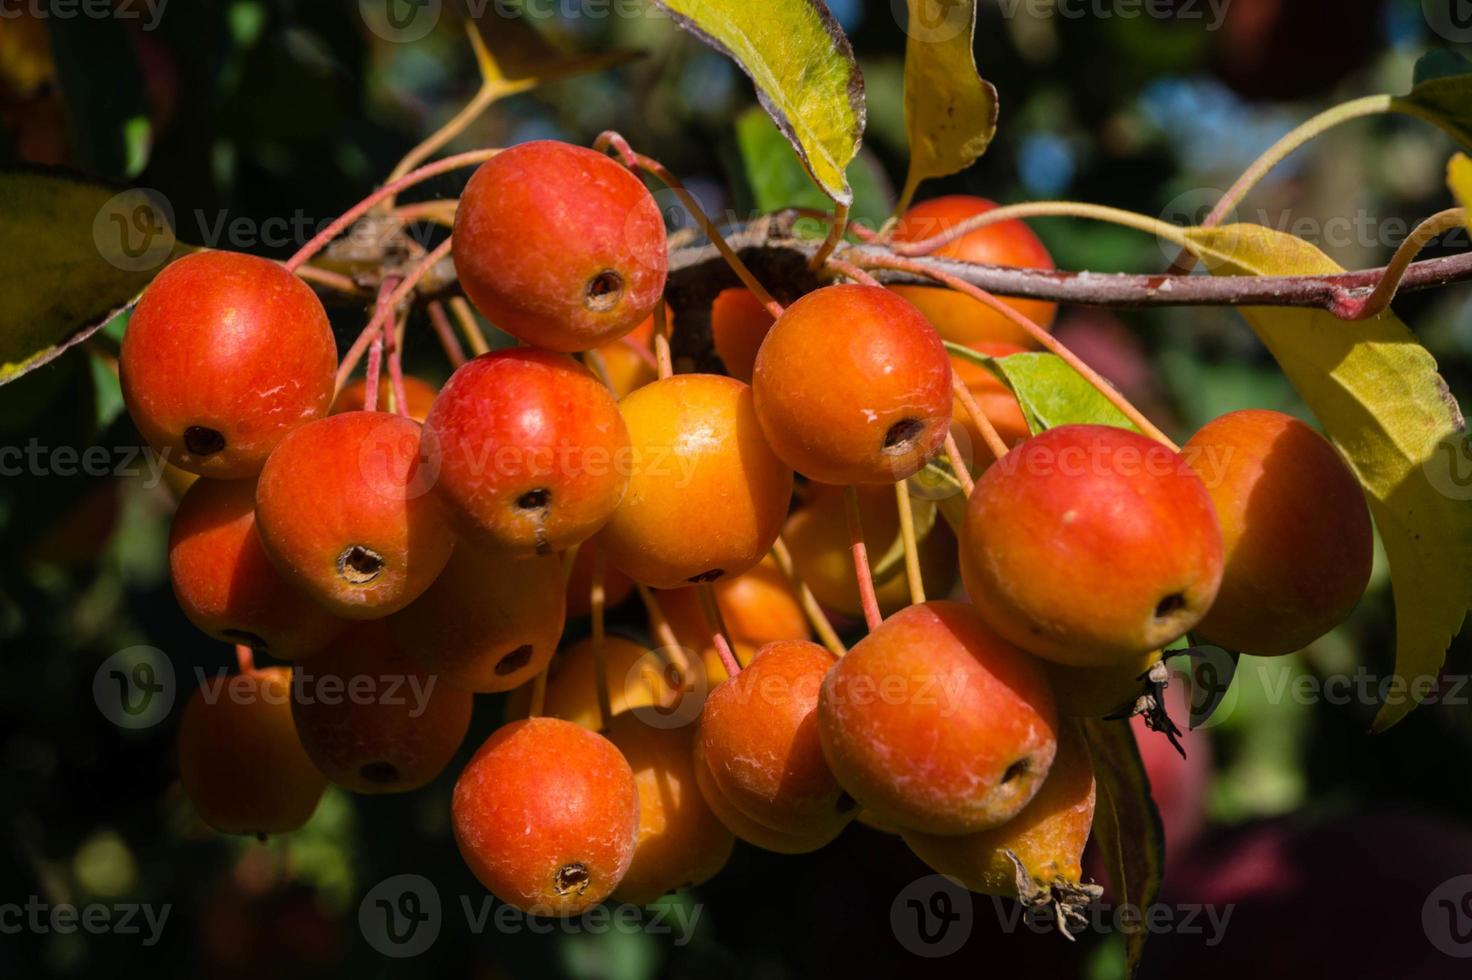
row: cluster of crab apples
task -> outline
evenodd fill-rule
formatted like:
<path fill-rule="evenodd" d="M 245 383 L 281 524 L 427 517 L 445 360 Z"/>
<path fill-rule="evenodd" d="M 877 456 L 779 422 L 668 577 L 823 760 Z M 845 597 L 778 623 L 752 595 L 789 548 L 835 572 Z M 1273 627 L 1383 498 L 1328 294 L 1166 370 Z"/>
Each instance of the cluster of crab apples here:
<path fill-rule="evenodd" d="M 787 854 L 822 848 L 855 819 L 901 836 L 926 863 L 980 891 L 1016 896 L 1077 883 L 1095 799 L 1090 754 L 1075 720 L 1128 710 L 1163 649 L 1187 634 L 1235 651 L 1272 656 L 1299 649 L 1345 619 L 1371 572 L 1371 528 L 1362 492 L 1339 452 L 1307 425 L 1274 411 L 1237 411 L 1206 426 L 1180 452 L 1126 428 L 1071 424 L 1031 435 L 1014 395 L 990 373 L 949 353 L 942 338 L 1000 357 L 1021 350 L 1028 336 L 974 299 L 935 287 L 826 284 L 779 311 L 744 289 L 723 293 L 712 311 L 714 343 L 728 374 L 657 374 L 650 338 L 665 327 L 666 241 L 662 214 L 641 180 L 609 156 L 561 143 L 537 141 L 494 155 L 468 181 L 453 227 L 453 258 L 463 293 L 490 322 L 521 343 L 464 362 L 440 391 L 414 377 L 384 388 L 384 412 L 362 382 L 336 392 L 337 346 L 313 289 L 280 265 L 243 254 L 203 251 L 168 265 L 137 303 L 122 346 L 121 373 L 127 406 L 141 434 L 178 469 L 199 476 L 181 497 L 168 545 L 173 585 L 184 612 L 204 633 L 291 665 L 247 667 L 212 697 L 194 694 L 178 731 L 182 785 L 202 817 L 219 831 L 276 835 L 303 825 L 329 782 L 360 794 L 412 791 L 438 776 L 462 746 L 475 695 L 510 691 L 507 721 L 460 772 L 452 799 L 454 836 L 470 869 L 501 900 L 542 915 L 575 914 L 610 897 L 640 904 L 718 873 L 737 839 Z M 922 534 L 914 566 L 930 594 L 960 597 L 912 604 L 905 573 L 861 589 L 851 559 L 854 528 L 878 550 L 898 537 L 897 486 L 946 454 L 947 434 L 981 422 L 958 409 L 957 387 L 966 389 L 1011 448 L 1000 460 L 979 448 L 963 521 Z M 1015 221 L 961 235 L 939 254 L 970 261 L 1046 266 L 1048 253 Z M 917 206 L 895 233 L 917 239 L 991 206 L 980 199 L 945 198 Z M 602 634 L 602 609 L 628 600 L 637 587 L 656 643 Z M 568 618 L 593 614 L 593 635 L 557 653 Z M 859 638 L 846 652 L 826 619 Z M 1017 304 L 1046 326 L 1051 307 Z"/>

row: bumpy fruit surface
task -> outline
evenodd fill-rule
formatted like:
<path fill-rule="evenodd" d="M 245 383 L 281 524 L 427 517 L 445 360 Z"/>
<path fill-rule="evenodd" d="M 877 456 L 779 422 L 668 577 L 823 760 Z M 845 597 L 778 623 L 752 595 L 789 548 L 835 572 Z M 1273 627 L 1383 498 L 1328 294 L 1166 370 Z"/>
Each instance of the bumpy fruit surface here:
<path fill-rule="evenodd" d="M 149 284 L 130 318 L 120 354 L 122 392 L 131 417 L 148 443 L 172 464 L 190 472 L 223 480 L 255 476 L 278 443 L 292 430 L 325 414 L 332 400 L 337 351 L 323 304 L 306 284 L 274 262 L 241 253 L 201 252 L 174 261 Z"/>
<path fill-rule="evenodd" d="M 424 671 L 394 643 L 385 622 L 359 623 L 311 663 L 297 667 L 292 690 L 292 711 L 302 743 L 314 763 L 335 784 L 360 794 L 404 793 L 424 786 L 444 769 L 463 741 L 470 722 L 473 696 Z"/>
<path fill-rule="evenodd" d="M 261 539 L 280 571 L 311 597 L 339 615 L 359 619 L 381 618 L 405 607 L 427 589 L 447 563 L 456 540 L 436 499 L 429 494 L 429 481 L 420 452 L 421 426 L 408 418 L 384 413 L 353 412 L 323 419 L 290 433 L 269 459 L 256 488 L 256 513 Z"/>
<path fill-rule="evenodd" d="M 411 605 L 389 618 L 389 625 L 400 646 L 426 670 L 458 688 L 483 693 L 512 690 L 530 681 L 545 667 L 555 651 L 565 624 L 561 562 L 555 554 L 519 560 L 481 551 L 470 543 L 461 543 L 434 584 Z"/>
<path fill-rule="evenodd" d="M 1032 653 L 1061 664 L 1094 667 L 1123 664 L 1169 644 L 1197 624 L 1215 599 L 1222 572 L 1222 536 L 1207 489 L 1179 455 L 1138 433 L 1103 425 L 1066 425 L 1028 439 L 982 475 L 968 503 L 961 544 L 961 570 L 967 592 L 986 622 L 998 633 Z"/>
<path fill-rule="evenodd" d="M 522 348 L 489 353 L 464 364 L 446 384 L 425 422 L 425 448 L 436 478 L 434 491 L 463 535 L 482 546 L 520 555 L 546 554 L 584 542 L 603 525 L 621 501 L 627 481 L 629 436 L 619 408 L 605 386 L 580 364 L 565 355 Z"/>
<path fill-rule="evenodd" d="M 748 383 L 752 380 L 757 353 L 775 321 L 771 313 L 749 289 L 740 288 L 724 290 L 716 296 L 711 309 L 711 328 L 714 347 L 728 374 Z"/>
<path fill-rule="evenodd" d="M 1036 795 L 1052 764 L 1056 748 L 1056 713 L 1047 681 L 1036 661 L 989 630 L 968 605 L 938 601 L 901 610 L 851 649 L 826 676 L 820 696 L 818 718 L 824 753 L 840 784 L 879 819 L 901 827 L 941 834 L 963 834 L 1000 825 L 1015 816 Z"/>
<path fill-rule="evenodd" d="M 914 306 L 882 288 L 860 285 L 836 285 L 817 290 L 794 302 L 771 328 L 757 356 L 753 378 L 756 411 L 764 433 L 776 454 L 804 476 L 829 484 L 892 484 L 915 473 L 941 450 L 951 419 L 951 366 L 939 335 Z"/>
<path fill-rule="evenodd" d="M 791 498 L 793 474 L 766 443 L 756 417 L 750 387 L 732 378 L 694 374 L 670 377 L 636 391 L 619 404 L 628 427 L 632 449 L 630 479 L 624 499 L 596 540 L 612 565 L 636 581 L 657 588 L 675 588 L 741 574 L 756 565 L 769 552 L 781 528 Z"/>
<path fill-rule="evenodd" d="M 290 706 L 290 671 L 286 668 L 267 668 L 213 680 L 196 690 L 183 710 L 177 745 L 181 784 L 203 820 L 220 832 L 263 836 L 290 832 L 299 828 L 312 816 L 326 786 L 326 779 L 311 762 L 298 737 Z"/>
<path fill-rule="evenodd" d="M 980 301 L 945 288 L 907 285 L 890 287 L 918 307 L 946 339 L 962 343 L 997 341 L 1034 347 L 1038 346 L 1026 331 Z M 974 263 L 1047 270 L 1056 268 L 1050 255 L 1036 235 L 1022 221 L 1010 220 L 972 231 L 932 253 L 933 257 L 957 259 Z M 896 228 L 893 239 L 901 243 L 922 241 L 943 233 L 969 218 L 994 210 L 998 204 L 987 199 L 957 195 L 936 198 L 914 206 Z M 1045 329 L 1051 325 L 1058 309 L 1054 303 L 1034 300 L 1008 299 L 1007 304 Z"/>
<path fill-rule="evenodd" d="M 1183 456 L 1205 483 L 1222 526 L 1226 563 L 1218 597 L 1196 631 L 1202 639 L 1232 650 L 1261 656 L 1280 655 L 1301 649 L 1345 620 L 1367 587 L 1373 560 L 1373 534 L 1366 501 L 1357 479 L 1335 447 L 1308 425 L 1277 411 L 1247 410 L 1227 414 L 1204 427 L 1183 447 Z"/>
<path fill-rule="evenodd" d="M 652 314 L 663 293 L 667 269 L 664 221 L 656 202 L 640 180 L 614 160 L 588 149 L 554 141 L 534 141 L 509 148 L 480 167 L 469 181 L 455 215 L 453 256 L 460 283 L 475 306 L 501 329 L 536 347 L 563 352 L 586 351 L 625 335 Z"/>
<path fill-rule="evenodd" d="M 453 792 L 452 817 L 457 845 L 470 870 L 497 898 L 524 911 L 543 916 L 577 915 L 606 899 L 618 885 L 631 865 L 639 833 L 639 799 L 632 768 L 615 746 L 604 737 L 566 721 L 542 717 L 507 724 L 489 737 L 462 773 Z"/>
<path fill-rule="evenodd" d="M 626 713 L 615 717 L 606 735 L 630 763 L 639 795 L 639 832 L 631 865 L 613 895 L 618 901 L 645 906 L 672 891 L 708 881 L 726 865 L 734 845 L 734 837 L 709 809 L 697 787 L 693 765 L 691 727 L 665 728 L 650 726 L 635 715 Z"/>
<path fill-rule="evenodd" d="M 428 382 L 412 376 L 404 376 L 406 411 L 400 411 L 398 406 L 393 403 L 393 387 L 387 371 L 380 378 L 376 408 L 380 411 L 406 415 L 417 422 L 423 423 L 438 394 L 438 389 Z M 362 410 L 365 404 L 366 380 L 360 377 L 346 385 L 333 401 L 329 414 L 342 414 Z"/>

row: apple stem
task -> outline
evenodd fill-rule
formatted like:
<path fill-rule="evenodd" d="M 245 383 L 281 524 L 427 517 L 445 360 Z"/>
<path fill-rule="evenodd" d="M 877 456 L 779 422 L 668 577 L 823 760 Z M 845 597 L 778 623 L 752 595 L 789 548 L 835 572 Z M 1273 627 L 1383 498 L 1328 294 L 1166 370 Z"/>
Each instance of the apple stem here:
<path fill-rule="evenodd" d="M 905 565 L 912 605 L 920 605 L 926 603 L 926 597 L 921 568 L 912 507 L 907 481 L 898 481 L 895 486 L 898 513 L 904 552 Z"/>
<path fill-rule="evenodd" d="M 718 598 L 711 583 L 702 583 L 697 586 L 698 594 L 707 623 L 712 632 L 713 644 L 729 678 L 734 678 L 743 670 L 733 651 L 734 645 L 729 638 L 729 632 L 720 609 Z"/>
<path fill-rule="evenodd" d="M 968 499 L 974 491 L 975 484 L 952 433 L 948 432 L 945 441 L 945 450 L 951 462 L 956 479 L 961 485 L 964 494 Z"/>
<path fill-rule="evenodd" d="M 883 619 L 878 603 L 869 563 L 866 544 L 864 539 L 858 493 L 854 486 L 845 487 L 845 505 L 847 524 L 850 538 L 851 554 L 867 628 L 871 632 L 878 628 Z"/>
<path fill-rule="evenodd" d="M 927 256 L 962 237 L 979 229 L 1011 220 L 1040 217 L 1065 217 L 1099 221 L 1129 228 L 1159 237 L 1185 248 L 1190 244 L 1186 229 L 1157 218 L 1117 208 L 1074 201 L 1040 201 L 999 207 L 956 223 L 935 236 L 915 242 L 889 244 L 889 248 L 895 255 L 907 257 Z"/>
<path fill-rule="evenodd" d="M 1433 240 L 1448 230 L 1465 225 L 1468 213 L 1461 207 L 1441 211 L 1421 222 L 1399 246 L 1380 281 L 1371 293 L 1362 300 L 1351 300 L 1343 311 L 1342 318 L 1352 320 L 1370 319 L 1383 313 L 1390 305 L 1404 276 L 1418 254 Z"/>
<path fill-rule="evenodd" d="M 429 316 L 441 346 L 450 362 L 453 369 L 457 369 L 465 363 L 466 359 L 464 351 L 450 323 L 442 302 L 436 300 L 429 304 Z"/>
<path fill-rule="evenodd" d="M 605 646 L 605 608 L 604 557 L 601 551 L 594 551 L 590 595 L 591 621 L 591 637 L 601 729 L 606 731 L 612 719 L 613 714 L 609 689 L 607 662 Z"/>
<path fill-rule="evenodd" d="M 771 553 L 780 570 L 798 596 L 800 604 L 809 622 L 827 649 L 837 657 L 842 657 L 847 651 L 833 626 L 814 595 L 798 574 L 790 552 L 784 540 L 779 536 L 772 546 Z"/>
<path fill-rule="evenodd" d="M 641 583 L 636 583 L 636 587 L 650 622 L 651 633 L 660 645 L 656 652 L 667 665 L 675 668 L 681 679 L 689 676 L 691 661 L 687 650 L 680 642 L 662 611 L 652 590 Z M 662 673 L 661 682 L 667 691 L 677 698 L 680 691 L 670 684 L 668 674 Z"/>
<path fill-rule="evenodd" d="M 804 217 L 820 221 L 826 224 L 835 221 L 835 215 L 821 209 L 805 207 L 792 206 L 782 209 L 782 213 L 789 213 L 799 217 Z M 874 243 L 878 241 L 880 236 L 874 231 L 866 227 L 862 223 L 850 222 L 846 230 L 863 243 Z"/>
<path fill-rule="evenodd" d="M 550 667 L 550 663 L 545 667 L 534 678 L 528 717 L 536 718 L 544 714 L 547 683 Z"/>
<path fill-rule="evenodd" d="M 489 345 L 469 303 L 464 297 L 456 296 L 450 299 L 449 306 L 474 356 L 480 356 L 489 352 Z"/>
<path fill-rule="evenodd" d="M 594 145 L 600 152 L 607 152 L 611 146 L 628 169 L 642 169 L 657 178 L 671 190 L 700 225 L 703 231 L 737 277 L 767 308 L 774 318 L 780 317 L 785 310 L 760 282 L 733 249 L 694 197 L 676 176 L 657 160 L 635 152 L 621 134 L 610 130 L 600 134 Z"/>
<path fill-rule="evenodd" d="M 1129 419 L 1140 431 L 1174 451 L 1180 448 L 1114 387 L 1045 329 L 990 293 L 951 274 L 902 257 L 866 256 L 863 261 L 867 265 L 924 275 L 948 287 L 983 303 L 1022 328 L 1040 345 L 1060 358 L 1082 376 Z"/>
<path fill-rule="evenodd" d="M 245 644 L 237 644 L 235 648 L 238 672 L 242 674 L 248 674 L 253 673 L 255 669 L 253 648 Z"/>
<path fill-rule="evenodd" d="M 385 319 L 383 331 L 390 382 L 390 390 L 393 396 L 395 413 L 408 417 L 407 397 L 402 366 L 403 329 L 407 321 L 407 315 L 402 315 L 396 318 Z"/>
<path fill-rule="evenodd" d="M 863 269 L 837 257 L 833 257 L 826 260 L 825 267 L 859 283 L 870 286 L 881 287 L 881 283 L 871 275 Z"/>
<path fill-rule="evenodd" d="M 308 265 L 304 265 L 292 271 L 302 280 L 309 283 L 327 288 L 346 295 L 361 295 L 364 291 L 352 278 L 338 273 Z"/>
<path fill-rule="evenodd" d="M 393 209 L 394 216 L 405 225 L 421 222 L 427 222 L 447 228 L 453 228 L 455 214 L 458 208 L 458 199 L 436 199 L 397 207 Z"/>
<path fill-rule="evenodd" d="M 836 203 L 829 232 L 810 262 L 810 269 L 815 271 L 823 268 L 825 264 L 841 242 L 848 228 L 851 206 L 846 203 Z"/>
<path fill-rule="evenodd" d="M 654 323 L 653 340 L 658 378 L 663 380 L 673 376 L 670 329 L 666 307 L 662 298 L 654 310 Z"/>
<path fill-rule="evenodd" d="M 953 391 L 973 423 L 977 427 L 993 456 L 999 461 L 1010 450 L 990 419 L 981 408 L 970 391 L 960 379 L 953 376 Z"/>
<path fill-rule="evenodd" d="M 365 386 L 363 404 L 363 412 L 377 412 L 378 393 L 383 352 L 382 334 L 374 336 L 369 350 L 365 374 Z"/>
<path fill-rule="evenodd" d="M 344 357 L 337 374 L 336 389 L 340 391 L 375 337 L 381 333 L 384 323 L 392 319 L 396 310 L 408 299 L 421 280 L 442 260 L 450 254 L 453 239 L 447 239 L 422 258 L 391 291 L 386 298 L 380 292 L 380 300 L 375 314 Z M 391 278 L 385 280 L 384 286 L 397 281 Z"/>

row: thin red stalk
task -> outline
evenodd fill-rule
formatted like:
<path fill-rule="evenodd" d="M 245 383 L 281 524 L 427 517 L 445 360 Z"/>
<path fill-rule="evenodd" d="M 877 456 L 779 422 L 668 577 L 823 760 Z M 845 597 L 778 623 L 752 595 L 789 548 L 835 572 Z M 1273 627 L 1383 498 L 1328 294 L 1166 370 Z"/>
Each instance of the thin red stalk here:
<path fill-rule="evenodd" d="M 826 259 L 826 267 L 831 269 L 861 284 L 877 287 L 881 286 L 878 280 L 860 267 L 836 257 Z"/>
<path fill-rule="evenodd" d="M 396 413 L 407 417 L 408 413 L 407 398 L 402 363 L 402 345 L 399 340 L 400 332 L 398 328 L 406 318 L 400 317 L 397 324 L 393 318 L 385 320 L 383 329 L 391 388 L 394 396 Z"/>
<path fill-rule="evenodd" d="M 845 487 L 845 505 L 852 560 L 867 627 L 871 632 L 878 628 L 883 618 L 878 604 L 862 528 L 862 521 L 856 487 Z"/>
<path fill-rule="evenodd" d="M 432 324 L 442 348 L 451 364 L 452 368 L 457 369 L 465 363 L 466 357 L 463 348 L 455 334 L 443 304 L 437 300 L 429 304 L 429 314 Z"/>
<path fill-rule="evenodd" d="M 697 586 L 699 597 L 707 623 L 713 634 L 712 642 L 729 678 L 735 678 L 742 669 L 735 654 L 713 585 L 709 583 L 703 583 Z"/>
<path fill-rule="evenodd" d="M 254 659 L 254 651 L 250 646 L 243 644 L 238 644 L 235 648 L 238 669 L 241 674 L 249 674 L 253 672 L 255 668 Z"/>
<path fill-rule="evenodd" d="M 344 357 L 337 374 L 337 388 L 340 390 L 376 334 L 382 330 L 384 319 L 391 319 L 395 311 L 410 295 L 424 277 L 443 259 L 450 253 L 454 239 L 446 239 L 442 244 L 422 258 L 419 264 L 412 268 L 390 295 L 386 307 L 381 303 L 377 312 Z"/>

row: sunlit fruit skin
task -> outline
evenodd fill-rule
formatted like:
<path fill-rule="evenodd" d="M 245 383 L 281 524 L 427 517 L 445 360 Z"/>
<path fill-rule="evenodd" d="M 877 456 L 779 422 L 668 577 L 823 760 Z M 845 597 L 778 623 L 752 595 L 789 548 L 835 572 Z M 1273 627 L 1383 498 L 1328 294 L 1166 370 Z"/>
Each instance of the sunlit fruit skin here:
<path fill-rule="evenodd" d="M 422 787 L 439 775 L 463 742 L 470 723 L 473 695 L 420 668 L 394 641 L 385 622 L 354 623 L 352 629 L 310 663 L 297 666 L 293 677 L 292 712 L 304 749 L 330 782 L 356 793 L 377 794 L 408 792 Z"/>
<path fill-rule="evenodd" d="M 436 499 L 429 492 L 429 479 L 420 450 L 421 425 L 405 417 L 383 413 L 353 412 L 322 419 L 291 433 L 272 455 L 260 477 L 256 493 L 257 525 L 264 545 L 279 570 L 308 595 L 340 616 L 356 619 L 382 618 L 405 607 L 433 584 L 450 557 L 456 539 Z"/>
<path fill-rule="evenodd" d="M 722 796 L 747 817 L 775 830 L 797 836 L 834 834 L 853 819 L 859 807 L 840 787 L 824 757 L 817 726 L 817 706 L 823 679 L 836 660 L 830 651 L 808 641 L 781 641 L 764 646 L 746 668 L 711 691 L 702 710 L 698 736 L 704 761 Z"/>
<path fill-rule="evenodd" d="M 1017 398 L 1002 380 L 988 368 L 952 354 L 951 361 L 954 375 L 966 388 L 1002 440 L 1010 449 L 1030 436 L 1030 429 Z M 957 396 L 953 406 L 953 417 L 962 423 L 968 438 L 974 472 L 979 473 L 995 462 L 995 457 L 989 448 L 980 428 Z M 1020 345 L 1002 342 L 976 342 L 966 345 L 982 354 L 998 359 L 1027 351 Z"/>
<path fill-rule="evenodd" d="M 585 351 L 624 336 L 652 314 L 663 293 L 667 271 L 665 227 L 659 207 L 641 181 L 620 164 L 599 152 L 555 141 L 534 141 L 509 148 L 481 166 L 472 176 L 460 200 L 453 229 L 454 261 L 460 283 L 473 304 L 501 329 L 534 346 L 560 352 Z"/>
<path fill-rule="evenodd" d="M 1093 667 L 1067 666 L 1040 659 L 1051 686 L 1059 715 L 1072 718 L 1105 718 L 1129 713 L 1146 690 L 1147 681 L 1144 675 L 1162 659 L 1162 652 L 1156 650 L 1116 665 Z"/>
<path fill-rule="evenodd" d="M 545 554 L 584 542 L 603 525 L 622 499 L 628 478 L 629 434 L 616 402 L 602 383 L 569 356 L 519 347 L 483 355 L 460 367 L 445 386 L 426 419 L 424 444 L 436 478 L 434 491 L 464 537 L 483 546 L 519 555 Z"/>
<path fill-rule="evenodd" d="M 462 772 L 453 792 L 452 811 L 454 834 L 462 856 L 473 873 L 497 898 L 526 912 L 544 916 L 576 915 L 608 898 L 630 867 L 639 834 L 639 799 L 632 768 L 616 747 L 604 737 L 563 720 L 541 717 L 509 723 L 491 735 Z"/>
<path fill-rule="evenodd" d="M 311 761 L 298 737 L 290 706 L 290 669 L 276 666 L 224 678 L 211 678 L 191 695 L 183 713 L 176 741 L 181 784 L 203 820 L 220 832 L 258 836 L 286 833 L 299 829 L 312 816 L 328 782 Z"/>
<path fill-rule="evenodd" d="M 164 269 L 146 289 L 130 317 L 119 360 L 123 396 L 135 425 L 154 450 L 180 469 L 218 479 L 244 478 L 257 474 L 274 448 L 292 430 L 325 414 L 333 398 L 337 351 L 325 310 L 311 288 L 275 262 L 240 253 L 202 252 L 181 258 Z"/>
<path fill-rule="evenodd" d="M 458 688 L 479 693 L 506 692 L 533 680 L 553 656 L 565 625 L 561 560 L 554 555 L 520 559 L 483 551 L 469 542 L 458 545 L 443 572 L 421 597 L 387 620 L 395 638 L 422 668 Z"/>
<path fill-rule="evenodd" d="M 730 639 L 735 643 L 759 647 L 781 640 L 804 640 L 810 638 L 810 629 L 797 596 L 771 556 L 740 576 L 723 578 L 714 585 L 714 592 Z M 712 642 L 713 633 L 702 609 L 698 587 L 689 587 L 658 592 L 657 599 L 661 610 L 683 647 L 701 651 Z"/>
<path fill-rule="evenodd" d="M 861 285 L 834 285 L 811 292 L 792 304 L 771 328 L 757 355 L 753 376 L 756 410 L 763 431 L 776 454 L 795 470 L 814 480 L 835 485 L 893 484 L 914 474 L 941 450 L 952 417 L 951 365 L 940 337 L 914 306 L 883 288 Z"/>
<path fill-rule="evenodd" d="M 1028 332 L 982 302 L 952 290 L 937 287 L 900 285 L 889 287 L 919 308 L 946 340 L 962 343 L 997 341 L 1037 348 L 1038 344 Z M 1032 230 L 1019 220 L 1010 220 L 973 231 L 931 253 L 933 257 L 956 259 L 973 263 L 1052 271 L 1056 267 L 1048 251 Z M 914 206 L 896 227 L 892 239 L 898 243 L 912 243 L 932 238 L 968 219 L 996 209 L 997 203 L 983 198 L 957 195 L 935 198 Z M 1037 300 L 1007 299 L 1006 304 L 1043 328 L 1049 328 L 1056 317 L 1056 304 Z"/>
<path fill-rule="evenodd" d="M 1183 448 L 1183 456 L 1205 483 L 1221 525 L 1226 555 L 1221 590 L 1195 631 L 1200 638 L 1228 649 L 1261 656 L 1282 655 L 1301 649 L 1344 621 L 1362 596 L 1372 571 L 1373 534 L 1366 501 L 1357 479 L 1335 447 L 1311 427 L 1287 415 L 1274 411 L 1246 410 L 1228 414 L 1204 426 Z"/>
<path fill-rule="evenodd" d="M 790 503 L 794 474 L 768 447 L 756 418 L 751 387 L 734 379 L 712 375 L 693 374 L 670 377 L 632 393 L 619 404 L 631 437 L 630 475 L 625 498 L 596 539 L 612 565 L 639 583 L 667 589 L 739 575 L 758 564 L 775 542 Z"/>
<path fill-rule="evenodd" d="M 804 504 L 791 514 L 783 533 L 799 577 L 825 608 L 852 618 L 862 618 L 863 611 L 853 564 L 842 488 L 813 485 Z M 858 488 L 860 515 L 871 564 L 877 564 L 899 537 L 899 517 L 893 488 Z M 957 545 L 947 521 L 938 517 L 929 534 L 918 544 L 922 573 L 929 594 L 945 595 L 957 580 Z M 910 604 L 909 586 L 903 568 L 897 566 L 893 573 L 874 583 L 881 614 L 888 615 Z"/>
<path fill-rule="evenodd" d="M 990 631 L 969 606 L 945 600 L 902 609 L 853 647 L 826 676 L 819 699 L 818 722 L 824 753 L 840 785 L 881 821 L 930 833 L 964 834 L 996 826 L 1012 818 L 1033 798 L 1052 764 L 1056 747 L 1056 712 L 1046 678 L 1034 659 Z"/>
<path fill-rule="evenodd" d="M 663 705 L 669 701 L 672 675 L 666 676 L 664 661 L 647 647 L 622 636 L 612 634 L 605 636 L 603 647 L 612 714 L 616 716 L 637 709 Z M 568 646 L 555 656 L 550 664 L 543 708 L 544 716 L 566 720 L 595 731 L 603 727 L 598 700 L 596 665 L 591 638 L 586 637 Z M 529 713 L 532 690 L 526 685 L 513 692 L 507 703 L 506 714 L 508 719 L 526 718 Z"/>
<path fill-rule="evenodd" d="M 1014 854 L 1035 887 L 1046 887 L 1056 883 L 1079 883 L 1082 876 L 1082 856 L 1090 835 L 1096 800 L 1094 772 L 1088 749 L 1075 724 L 1061 726 L 1055 761 L 1037 794 L 1021 812 L 1002 825 L 972 834 L 951 837 L 904 830 L 901 836 L 919 858 L 937 872 L 956 879 L 972 892 L 1019 898 L 1018 868 L 1007 852 Z"/>
<path fill-rule="evenodd" d="M 1175 641 L 1198 623 L 1215 598 L 1222 574 L 1222 535 L 1206 488 L 1180 455 L 1143 436 L 1125 429 L 1095 425 L 1066 425 L 1029 438 L 981 476 L 968 503 L 960 548 L 962 577 L 970 599 L 993 630 L 1032 653 L 1061 664 L 1088 667 L 1119 665 Z"/>
<path fill-rule="evenodd" d="M 734 837 L 709 808 L 697 787 L 692 752 L 692 727 L 667 728 L 651 726 L 632 713 L 616 715 L 607 732 L 608 739 L 620 750 L 632 769 L 639 797 L 639 834 L 630 867 L 612 896 L 617 901 L 645 906 L 676 889 L 698 885 L 710 879 L 726 865 L 734 845 Z"/>
<path fill-rule="evenodd" d="M 257 532 L 255 510 L 255 480 L 220 481 L 201 478 L 193 483 L 181 501 L 171 525 L 168 548 L 171 581 L 176 599 L 187 618 L 206 634 L 231 644 L 244 644 L 279 659 L 299 659 L 319 651 L 343 632 L 348 624 L 290 584 L 271 562 Z"/>
<path fill-rule="evenodd" d="M 711 329 L 715 349 L 729 375 L 751 384 L 758 351 L 775 321 L 773 315 L 750 290 L 742 288 L 726 289 L 718 294 L 713 302 L 711 313 Z"/>
<path fill-rule="evenodd" d="M 418 422 L 423 423 L 438 394 L 438 389 L 430 383 L 413 376 L 405 376 L 403 380 L 407 411 L 401 411 L 393 402 L 393 387 L 388 372 L 384 371 L 380 378 L 376 407 L 378 411 L 403 414 Z M 367 388 L 365 379 L 359 378 L 347 384 L 332 402 L 329 413 L 334 415 L 363 410 Z"/>
<path fill-rule="evenodd" d="M 831 843 L 841 832 L 847 822 L 836 822 L 829 825 L 820 833 L 790 834 L 777 830 L 750 818 L 730 801 L 715 782 L 713 775 L 703 756 L 700 739 L 694 739 L 693 763 L 697 785 L 706 803 L 717 817 L 735 836 L 752 845 L 775 853 L 795 855 L 817 851 Z"/>
<path fill-rule="evenodd" d="M 590 541 L 582 544 L 574 557 L 572 568 L 567 574 L 566 589 L 566 613 L 569 618 L 584 617 L 591 614 L 591 592 L 595 560 L 598 550 L 596 543 Z M 604 607 L 610 609 L 620 605 L 630 597 L 634 590 L 634 582 L 622 573 L 608 565 L 605 560 L 603 568 Z"/>

